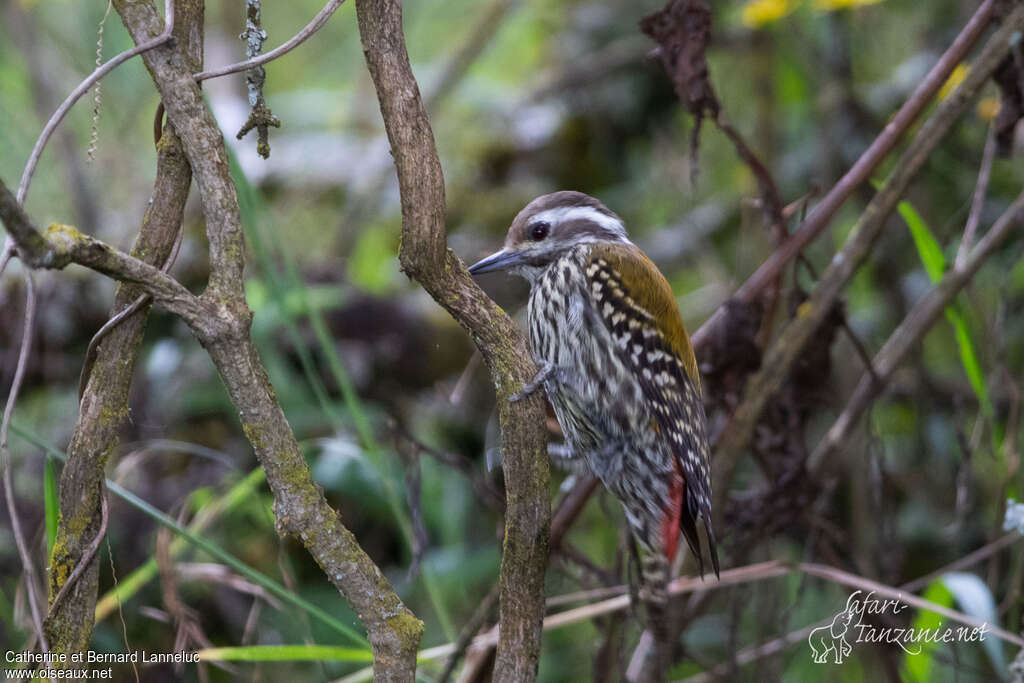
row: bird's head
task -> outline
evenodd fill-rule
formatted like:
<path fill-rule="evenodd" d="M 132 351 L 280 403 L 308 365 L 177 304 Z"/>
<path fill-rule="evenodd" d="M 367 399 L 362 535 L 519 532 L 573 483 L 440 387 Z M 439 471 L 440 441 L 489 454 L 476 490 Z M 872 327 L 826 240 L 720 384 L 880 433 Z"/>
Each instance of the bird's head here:
<path fill-rule="evenodd" d="M 630 243 L 621 219 L 598 200 L 588 195 L 573 191 L 562 191 L 537 197 L 517 214 L 510 227 L 503 249 L 472 265 L 468 272 L 475 274 L 504 270 L 524 277 L 532 283 L 546 267 L 577 245 L 591 243 Z"/>

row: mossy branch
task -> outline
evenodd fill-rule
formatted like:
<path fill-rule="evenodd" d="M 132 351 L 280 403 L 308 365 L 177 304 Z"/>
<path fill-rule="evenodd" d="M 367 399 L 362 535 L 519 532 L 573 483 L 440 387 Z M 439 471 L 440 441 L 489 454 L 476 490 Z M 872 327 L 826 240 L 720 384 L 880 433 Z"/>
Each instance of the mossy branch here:
<path fill-rule="evenodd" d="M 183 318 L 210 355 L 239 413 L 242 428 L 265 470 L 274 498 L 278 532 L 299 538 L 333 584 L 354 607 L 367 630 L 375 660 L 375 679 L 383 681 L 413 681 L 423 625 L 407 608 L 328 503 L 314 480 L 250 337 L 251 313 L 244 298 L 244 243 L 236 189 L 230 175 L 223 138 L 192 76 L 199 65 L 190 63 L 188 49 L 202 44 L 202 30 L 191 30 L 174 42 L 146 52 L 145 63 L 162 97 L 169 122 L 177 136 L 200 191 L 210 248 L 211 276 L 206 292 L 197 297 L 156 267 L 124 253 L 69 226 L 54 225 L 45 236 L 35 228 L 14 197 L 0 182 L 0 217 L 17 244 L 20 253 L 29 267 L 59 268 L 74 262 L 139 287 L 167 309 Z M 117 0 L 114 5 L 137 45 L 162 32 L 164 23 L 151 0 Z M 92 585 L 88 613 L 75 628 L 72 648 L 81 649 L 87 644 L 95 600 L 95 578 L 85 577 L 82 586 Z M 202 26 L 203 0 L 176 0 L 178 15 L 191 15 Z M 95 515 L 67 520 L 77 530 L 76 537 L 86 538 Z M 115 422 L 124 416 L 119 411 L 101 411 L 95 420 Z M 105 450 L 89 461 L 102 466 Z M 70 597 L 61 604 L 66 611 L 74 599 Z M 64 552 L 64 545 L 57 544 L 53 553 Z"/>
<path fill-rule="evenodd" d="M 463 263 L 446 247 L 444 179 L 427 113 L 410 65 L 402 29 L 401 3 L 397 0 L 356 0 L 357 16 L 367 64 L 374 82 L 399 181 L 402 212 L 402 238 L 399 257 L 404 272 L 415 280 L 470 333 L 488 368 L 496 388 L 502 434 L 502 461 L 508 498 L 500 583 L 500 638 L 497 648 L 494 681 L 532 681 L 537 674 L 544 603 L 544 576 L 547 564 L 550 517 L 549 482 L 543 402 L 539 395 L 513 404 L 507 400 L 537 373 L 523 336 L 511 320 L 474 282 Z"/>

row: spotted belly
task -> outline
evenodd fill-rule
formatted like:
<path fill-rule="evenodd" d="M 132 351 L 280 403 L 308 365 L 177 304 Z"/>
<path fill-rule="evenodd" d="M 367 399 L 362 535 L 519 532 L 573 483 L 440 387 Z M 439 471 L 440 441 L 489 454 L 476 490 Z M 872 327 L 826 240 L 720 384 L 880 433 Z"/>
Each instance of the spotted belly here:
<path fill-rule="evenodd" d="M 595 311 L 588 295 L 582 267 L 571 257 L 551 265 L 533 288 L 528 309 L 531 345 L 536 361 L 550 363 L 554 370 L 544 386 L 568 445 L 574 453 L 589 458 L 603 456 L 618 445 L 648 438 L 651 427 L 651 417 L 648 413 L 639 383 L 620 357 L 611 335 Z"/>

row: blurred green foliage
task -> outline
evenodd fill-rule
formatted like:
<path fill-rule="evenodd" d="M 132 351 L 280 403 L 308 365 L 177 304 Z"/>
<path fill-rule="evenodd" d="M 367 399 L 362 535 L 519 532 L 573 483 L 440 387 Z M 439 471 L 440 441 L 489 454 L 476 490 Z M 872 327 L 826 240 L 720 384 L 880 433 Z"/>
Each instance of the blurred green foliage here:
<path fill-rule="evenodd" d="M 488 470 L 485 455 L 498 445 L 492 391 L 462 331 L 397 268 L 400 210 L 389 150 L 363 60 L 351 1 L 310 42 L 267 67 L 266 99 L 284 126 L 271 132 L 271 158 L 259 160 L 253 139 L 233 139 L 247 112 L 242 76 L 207 82 L 203 89 L 233 152 L 250 254 L 246 285 L 255 339 L 280 401 L 328 498 L 426 627 L 423 648 L 445 644 L 465 624 L 495 583 L 500 555 L 500 515 L 477 494 L 480 481 L 501 489 L 501 470 Z M 673 284 L 687 326 L 694 330 L 772 250 L 772 239 L 752 201 L 757 185 L 726 139 L 706 123 L 696 160 L 688 154 L 691 126 L 636 22 L 662 5 L 660 1 L 524 0 L 513 2 L 453 90 L 432 106 L 432 123 L 447 181 L 449 245 L 467 261 L 494 250 L 515 213 L 534 195 L 563 188 L 590 192 L 616 211 Z M 952 325 L 936 324 L 846 447 L 839 480 L 804 493 L 813 499 L 800 518 L 741 547 L 728 526 L 719 533 L 728 559 L 813 559 L 898 586 L 973 551 L 999 532 L 1004 498 L 1020 486 L 1021 383 L 1024 372 L 1024 267 L 1020 234 L 993 256 L 953 308 Z M 815 189 L 819 198 L 864 150 L 974 10 L 970 2 L 737 0 L 716 4 L 709 70 L 725 111 L 772 172 L 787 203 Z M 213 508 L 256 464 L 213 367 L 182 324 L 157 309 L 145 340 L 123 447 L 111 457 L 108 475 L 154 508 L 187 521 Z M 44 156 L 26 205 L 36 223 L 68 222 L 121 247 L 129 247 L 150 193 L 155 159 L 150 136 L 157 96 L 140 61 L 132 60 L 103 80 L 96 162 L 84 161 L 93 113 L 85 101 L 75 108 Z M 896 218 L 845 293 L 848 325 L 873 353 L 957 252 L 996 95 L 991 87 L 929 162 L 901 209 L 912 238 Z M 101 2 L 8 0 L 0 9 L 0 178 L 13 185 L 48 113 L 92 67 Z M 42 308 L 36 347 L 15 419 L 54 447 L 63 448 L 74 428 L 78 371 L 88 338 L 105 320 L 113 287 L 98 276 L 74 269 L 38 275 Z M 849 590 L 790 575 L 710 592 L 695 608 L 674 678 L 697 674 L 744 649 L 828 618 L 843 608 Z M 225 553 L 360 633 L 358 619 L 297 544 L 276 537 L 269 491 L 263 485 L 217 514 L 202 534 L 216 553 L 182 547 L 179 562 L 222 562 Z M 726 675 L 737 680 L 873 680 L 902 665 L 920 680 L 991 680 L 1003 670 L 977 645 L 938 646 L 916 659 L 861 643 L 842 665 L 814 665 L 804 638 Z M 223 584 L 183 579 L 181 596 L 214 646 L 352 645 L 294 601 L 279 607 Z M 540 675 L 542 681 L 619 680 L 640 633 L 631 611 L 545 633 Z M 551 596 L 631 580 L 619 509 L 601 492 L 586 507 L 567 539 L 586 564 L 555 557 L 547 579 Z M 462 46 L 476 37 L 489 2 L 405 2 L 405 27 L 414 69 L 428 98 Z M 115 500 L 109 534 L 118 578 L 153 562 L 157 524 L 137 509 Z M 164 605 L 156 581 L 141 586 L 121 607 L 131 649 L 168 651 L 176 632 L 155 616 Z M 864 369 L 848 339 L 840 335 L 808 440 L 811 447 L 838 413 Z M 966 570 L 983 577 L 1008 631 L 1021 627 L 1020 552 L 1014 548 Z M 40 494 L 46 461 L 38 444 L 11 442 L 18 503 L 35 533 L 54 504 Z M 0 642 L 22 643 L 28 633 L 19 600 L 19 565 L 5 520 L 0 526 Z M 335 654 L 315 660 L 235 665 L 250 678 L 328 681 L 366 666 Z M 211 66 L 241 59 L 241 4 L 207 2 L 206 61 Z M 205 285 L 206 245 L 199 207 L 191 200 L 177 276 L 195 292 Z M 5 382 L 10 380 L 22 298 L 16 267 L 0 279 L 0 338 Z M 862 186 L 805 256 L 817 273 L 823 269 L 872 194 Z M 1021 189 L 1020 159 L 996 160 L 980 227 L 985 230 Z M 286 40 L 320 8 L 319 0 L 264 5 L 269 48 Z M 395 449 L 399 432 L 417 439 L 422 505 L 410 507 L 405 463 Z M 773 483 L 747 458 L 732 494 L 734 509 Z M 94 650 L 124 651 L 121 621 L 111 616 L 96 624 Z M 482 284 L 514 313 L 525 300 L 522 285 L 497 277 Z M 103 33 L 106 58 L 130 45 L 114 15 Z M 410 576 L 417 516 L 428 534 L 420 571 Z M 430 456 L 431 449 L 469 460 L 473 480 Z M 212 452 L 153 448 L 157 438 L 199 444 Z M 813 287 L 815 274 L 802 268 L 782 283 Z M 145 680 L 177 680 L 169 669 L 153 668 Z M 423 680 L 434 680 L 442 663 L 423 661 Z M 114 587 L 104 558 L 100 595 Z M 212 680 L 234 680 L 222 670 L 209 669 Z M 774 508 L 746 512 L 771 519 Z"/>

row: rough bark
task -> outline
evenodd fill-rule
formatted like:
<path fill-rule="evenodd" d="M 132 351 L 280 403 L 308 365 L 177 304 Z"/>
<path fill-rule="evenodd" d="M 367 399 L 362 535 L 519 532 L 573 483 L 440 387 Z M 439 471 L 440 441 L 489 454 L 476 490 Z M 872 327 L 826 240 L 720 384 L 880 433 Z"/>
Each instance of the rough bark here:
<path fill-rule="evenodd" d="M 158 47 L 142 56 L 163 99 L 168 118 L 179 133 L 200 190 L 210 246 L 211 273 L 209 287 L 195 302 L 202 310 L 184 315 L 200 342 L 209 353 L 239 413 L 241 425 L 266 473 L 275 501 L 277 532 L 298 537 L 331 581 L 354 607 L 367 631 L 374 654 L 375 680 L 404 681 L 414 677 L 422 623 L 406 608 L 379 569 L 364 552 L 315 484 L 290 426 L 281 409 L 250 337 L 251 313 L 243 296 L 244 246 L 236 189 L 231 178 L 223 137 L 205 103 L 189 66 L 178 59 L 173 50 Z M 151 0 L 117 0 L 114 5 L 137 44 L 160 32 L 161 21 Z"/>
<path fill-rule="evenodd" d="M 375 85 L 399 181 L 402 211 L 402 239 L 399 257 L 404 272 L 415 280 L 470 333 L 488 368 L 496 388 L 502 434 L 502 462 L 505 478 L 507 503 L 500 583 L 500 634 L 493 680 L 522 682 L 533 680 L 537 673 L 544 606 L 544 576 L 547 562 L 550 519 L 549 479 L 543 399 L 539 395 L 513 404 L 507 399 L 537 374 L 521 332 L 506 314 L 484 294 L 458 258 L 446 247 L 444 180 L 426 110 L 410 66 L 402 29 L 401 3 L 397 0 L 356 0 L 357 16 L 367 64 Z"/>
<path fill-rule="evenodd" d="M 252 315 L 244 299 L 243 276 L 245 255 L 236 189 L 229 173 L 224 141 L 192 75 L 197 71 L 177 46 L 201 39 L 201 24 L 184 25 L 187 36 L 144 52 L 144 60 L 163 99 L 169 122 L 177 133 L 200 190 L 211 254 L 211 282 L 202 296 L 195 296 L 159 269 L 68 226 L 55 224 L 43 235 L 35 227 L 5 185 L 0 181 L 0 216 L 27 266 L 35 268 L 60 268 L 75 262 L 124 282 L 133 283 L 187 323 L 212 358 L 239 413 L 241 425 L 264 469 L 274 498 L 277 530 L 299 539 L 345 598 L 352 604 L 366 628 L 374 656 L 374 676 L 377 681 L 409 681 L 415 678 L 416 656 L 424 625 L 405 607 L 386 579 L 345 527 L 314 481 L 293 433 L 281 409 L 250 337 Z M 114 4 L 137 45 L 162 32 L 163 22 L 151 0 L 119 0 Z M 202 0 L 177 0 L 178 15 L 201 16 Z M 103 453 L 94 453 L 93 461 L 102 465 Z M 88 496 L 90 481 L 83 481 Z"/>
<path fill-rule="evenodd" d="M 104 468 L 108 456 L 118 445 L 120 432 L 128 416 L 130 389 L 140 343 L 145 329 L 149 309 L 147 305 L 123 321 L 99 344 L 86 388 L 81 399 L 79 419 L 68 449 L 68 460 L 60 479 L 60 516 L 56 539 L 50 556 L 48 580 L 51 604 L 100 531 Z M 159 143 L 156 176 L 152 197 L 131 255 L 144 262 L 156 266 L 165 262 L 171 251 L 182 222 L 191 179 L 191 172 L 178 138 L 169 127 Z M 79 652 L 87 649 L 91 637 L 97 593 L 99 558 L 97 554 L 60 603 L 54 606 L 45 623 L 47 638 L 53 652 Z M 194 3 L 179 13 L 175 32 L 178 48 L 195 67 L 202 63 L 202 2 Z M 117 289 L 111 316 L 130 305 L 142 293 L 135 285 L 121 283 Z M 74 666 L 69 660 L 65 666 Z"/>

